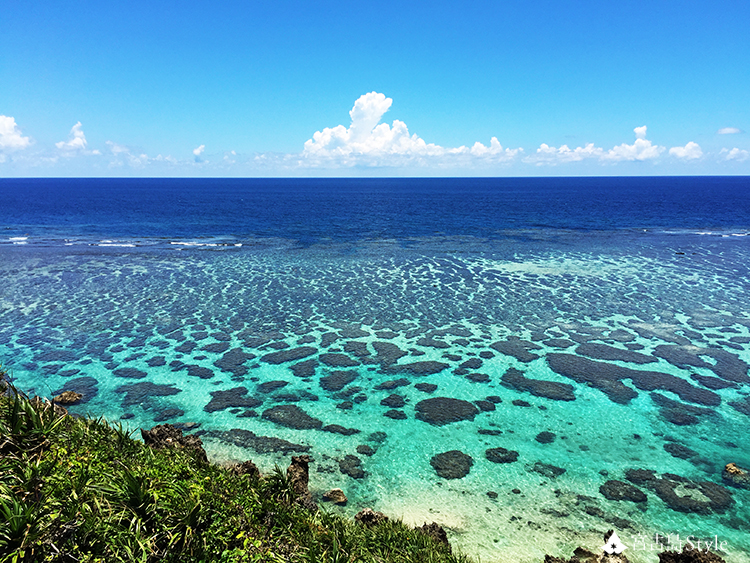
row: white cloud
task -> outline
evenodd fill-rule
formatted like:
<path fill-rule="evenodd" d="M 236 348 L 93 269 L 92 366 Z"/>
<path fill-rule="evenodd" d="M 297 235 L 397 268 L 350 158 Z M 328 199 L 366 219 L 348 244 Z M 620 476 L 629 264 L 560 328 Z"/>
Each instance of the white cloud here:
<path fill-rule="evenodd" d="M 205 149 L 205 145 L 203 144 L 196 148 L 192 151 L 195 156 L 197 157 L 201 155 L 204 151 Z"/>
<path fill-rule="evenodd" d="M 590 158 L 602 158 L 604 154 L 604 149 L 594 146 L 594 143 L 590 143 L 583 147 L 577 147 L 571 150 L 567 145 L 563 145 L 558 148 L 542 143 L 535 153 L 525 158 L 523 162 L 533 163 L 539 166 L 546 164 L 555 165 L 559 163 L 575 162 Z"/>
<path fill-rule="evenodd" d="M 68 141 L 61 141 L 54 144 L 59 149 L 69 153 L 84 152 L 88 144 L 83 131 L 81 122 L 79 121 L 71 128 Z"/>
<path fill-rule="evenodd" d="M 9 116 L 0 115 L 0 150 L 13 150 L 22 149 L 30 145 L 31 142 L 29 137 L 23 137 L 21 131 L 16 123 L 14 118 Z"/>
<path fill-rule="evenodd" d="M 669 149 L 669 154 L 678 158 L 689 160 L 698 159 L 703 156 L 703 152 L 700 146 L 696 143 L 691 141 L 687 143 L 684 147 L 673 147 Z"/>
<path fill-rule="evenodd" d="M 725 128 L 720 128 L 717 132 L 717 134 L 723 135 L 730 134 L 738 134 L 743 132 L 741 129 L 733 127 L 723 127 Z"/>
<path fill-rule="evenodd" d="M 728 161 L 733 160 L 740 162 L 750 159 L 750 152 L 747 150 L 736 148 L 729 150 L 725 148 L 721 150 L 719 154 L 724 158 L 722 159 Z"/>
<path fill-rule="evenodd" d="M 495 136 L 488 147 L 477 141 L 472 147 L 464 146 L 449 148 L 427 142 L 415 134 L 410 134 L 406 123 L 395 119 L 391 125 L 379 122 L 394 102 L 383 94 L 372 91 L 358 98 L 350 112 L 351 123 L 348 128 L 342 125 L 317 131 L 305 144 L 300 159 L 300 166 L 334 165 L 343 166 L 405 166 L 409 165 L 464 166 L 473 163 L 495 163 L 512 161 L 523 149 L 504 149 Z"/>
<path fill-rule="evenodd" d="M 653 145 L 651 141 L 645 139 L 647 128 L 645 125 L 634 129 L 636 136 L 636 140 L 631 146 L 624 143 L 611 149 L 602 155 L 602 160 L 609 161 L 642 161 L 657 158 L 665 149 L 665 147 Z"/>

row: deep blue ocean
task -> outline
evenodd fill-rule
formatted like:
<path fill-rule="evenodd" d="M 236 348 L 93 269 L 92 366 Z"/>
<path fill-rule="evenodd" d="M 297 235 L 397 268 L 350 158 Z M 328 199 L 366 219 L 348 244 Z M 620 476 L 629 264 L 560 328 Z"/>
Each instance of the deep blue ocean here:
<path fill-rule="evenodd" d="M 326 509 L 351 515 L 368 506 L 414 525 L 435 521 L 446 528 L 454 548 L 488 562 L 539 562 L 548 554 L 569 558 L 577 545 L 598 552 L 604 531 L 616 528 L 631 561 L 656 563 L 660 550 L 712 540 L 728 561 L 750 562 L 750 491 L 723 475 L 727 463 L 750 469 L 750 177 L 647 178 L 375 179 L 0 179 L 0 362 L 22 390 L 49 397 L 71 388 L 85 397 L 69 410 L 120 421 L 134 429 L 168 422 L 200 435 L 212 460 L 221 463 L 253 459 L 263 472 L 288 465 L 290 455 L 307 452 L 314 458 L 310 487 L 318 502 L 330 487 L 343 488 L 350 503 Z"/>

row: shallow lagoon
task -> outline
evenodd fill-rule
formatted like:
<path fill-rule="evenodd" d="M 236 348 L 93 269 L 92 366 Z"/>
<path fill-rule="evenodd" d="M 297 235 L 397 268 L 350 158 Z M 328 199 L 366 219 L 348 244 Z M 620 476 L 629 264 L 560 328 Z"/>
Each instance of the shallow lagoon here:
<path fill-rule="evenodd" d="M 166 422 L 188 424 L 216 461 L 252 459 L 266 472 L 304 450 L 313 456 L 311 487 L 318 501 L 327 489 L 340 486 L 350 499 L 348 506 L 327 508 L 352 515 L 367 505 L 414 524 L 435 521 L 447 527 L 453 545 L 485 561 L 540 561 L 545 553 L 569 556 L 577 545 L 598 549 L 604 530 L 616 528 L 633 561 L 657 561 L 654 534 L 725 540 L 729 561 L 747 561 L 750 491 L 723 486 L 721 470 L 728 461 L 750 467 L 747 432 L 750 413 L 750 310 L 747 305 L 750 250 L 742 230 L 662 232 L 631 230 L 585 232 L 527 227 L 489 237 L 450 233 L 406 237 L 360 236 L 347 240 L 301 241 L 274 236 L 154 237 L 76 235 L 64 238 L 17 227 L 0 243 L 0 357 L 19 387 L 47 397 L 67 387 L 85 393 L 85 402 L 70 409 L 140 428 Z M 441 478 L 430 460 L 454 449 L 471 458 L 469 466 L 450 465 L 463 478 Z M 610 480 L 629 483 L 647 500 L 609 500 L 599 489 Z M 497 447 L 516 453 L 498 464 Z M 430 409 L 437 397 L 461 401 Z"/>

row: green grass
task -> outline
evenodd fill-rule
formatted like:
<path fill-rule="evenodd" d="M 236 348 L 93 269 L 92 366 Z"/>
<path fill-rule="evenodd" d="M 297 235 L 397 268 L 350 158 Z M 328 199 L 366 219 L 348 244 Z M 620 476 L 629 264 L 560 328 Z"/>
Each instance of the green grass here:
<path fill-rule="evenodd" d="M 293 488 L 282 469 L 260 479 L 236 475 L 227 469 L 201 461 L 189 452 L 182 449 L 154 450 L 131 438 L 124 428 L 101 419 L 75 418 L 54 410 L 49 402 L 30 399 L 9 385 L 0 399 L 0 562 L 202 562 L 217 561 L 229 563 L 266 562 L 469 562 L 468 557 L 451 555 L 447 547 L 395 520 L 370 528 L 322 510 L 308 511 L 294 502 Z"/>

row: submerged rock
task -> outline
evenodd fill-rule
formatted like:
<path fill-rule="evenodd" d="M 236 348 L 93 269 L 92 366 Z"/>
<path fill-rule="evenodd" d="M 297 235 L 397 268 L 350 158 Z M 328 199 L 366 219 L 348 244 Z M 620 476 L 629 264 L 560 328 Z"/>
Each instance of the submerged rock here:
<path fill-rule="evenodd" d="M 445 397 L 436 397 L 421 401 L 415 405 L 417 419 L 439 426 L 464 420 L 473 420 L 476 415 L 479 414 L 479 410 L 474 404 L 463 400 Z"/>
<path fill-rule="evenodd" d="M 474 462 L 470 456 L 458 450 L 452 450 L 431 457 L 430 463 L 440 477 L 447 479 L 457 479 L 462 478 L 468 474 Z"/>
<path fill-rule="evenodd" d="M 322 421 L 312 417 L 295 405 L 279 405 L 266 410 L 262 414 L 263 418 L 285 427 L 297 429 L 320 429 L 323 425 Z"/>
<path fill-rule="evenodd" d="M 609 500 L 617 501 L 626 500 L 638 503 L 647 502 L 647 496 L 641 490 L 630 484 L 619 480 L 609 480 L 600 486 L 599 490 L 602 495 Z"/>
<path fill-rule="evenodd" d="M 313 347 L 305 346 L 302 347 L 287 349 L 267 354 L 261 357 L 261 361 L 273 364 L 279 364 L 291 361 L 300 360 L 316 353 L 317 349 Z"/>
<path fill-rule="evenodd" d="M 380 523 L 388 521 L 388 517 L 382 513 L 374 510 L 370 508 L 365 508 L 355 515 L 355 521 L 360 524 L 368 526 L 375 526 L 380 524 Z"/>
<path fill-rule="evenodd" d="M 519 391 L 528 392 L 535 396 L 547 398 L 560 401 L 571 401 L 575 400 L 575 396 L 573 392 L 573 385 L 545 380 L 538 380 L 525 377 L 522 371 L 513 368 L 509 368 L 502 377 L 501 381 L 504 386 Z"/>
<path fill-rule="evenodd" d="M 488 460 L 494 463 L 511 463 L 517 461 L 519 454 L 517 451 L 510 450 L 500 447 L 496 448 L 491 448 L 486 450 L 485 455 Z"/>
<path fill-rule="evenodd" d="M 348 500 L 344 492 L 339 488 L 335 488 L 330 490 L 323 495 L 323 500 L 326 501 L 333 502 L 334 504 L 345 505 L 347 504 Z"/>
<path fill-rule="evenodd" d="M 229 408 L 255 408 L 261 405 L 263 402 L 255 398 L 246 396 L 248 390 L 244 387 L 237 387 L 228 390 L 211 392 L 212 399 L 208 404 L 204 406 L 204 411 L 211 413 Z"/>
<path fill-rule="evenodd" d="M 334 371 L 329 375 L 320 379 L 319 383 L 324 390 L 331 391 L 339 391 L 347 385 L 355 380 L 359 375 L 356 371 L 351 370 L 347 371 L 337 370 L 339 371 Z"/>
<path fill-rule="evenodd" d="M 345 474 L 355 479 L 361 479 L 365 477 L 365 473 L 362 467 L 362 462 L 358 457 L 348 454 L 341 460 L 339 460 L 339 466 L 341 473 Z"/>

